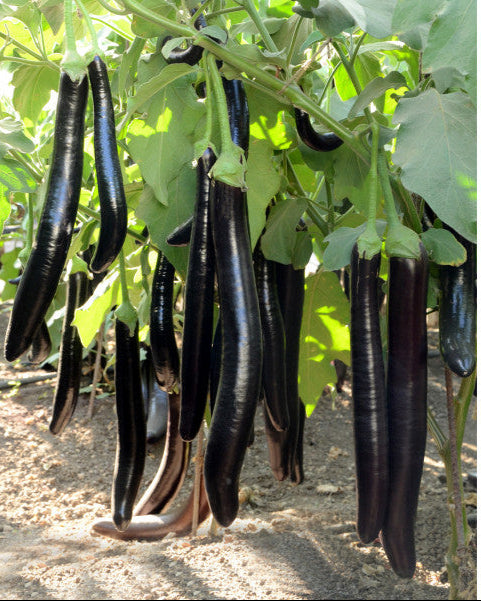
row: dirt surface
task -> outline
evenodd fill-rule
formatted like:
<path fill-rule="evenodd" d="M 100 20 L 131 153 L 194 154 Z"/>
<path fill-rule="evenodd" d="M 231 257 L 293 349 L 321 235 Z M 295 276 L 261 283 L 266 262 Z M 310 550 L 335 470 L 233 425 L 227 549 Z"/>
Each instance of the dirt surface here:
<path fill-rule="evenodd" d="M 418 563 L 414 579 L 406 581 L 394 575 L 379 543 L 365 545 L 359 542 L 355 529 L 356 503 L 350 392 L 349 382 L 335 401 L 325 396 L 305 425 L 305 482 L 299 486 L 277 482 L 270 473 L 261 412 L 257 414 L 254 445 L 248 450 L 240 482 L 250 501 L 242 503 L 237 520 L 227 529 L 210 530 L 210 519 L 199 528 L 197 535 L 152 542 L 120 542 L 90 535 L 90 526 L 96 518 L 110 515 L 110 492 L 115 453 L 116 427 L 113 396 L 97 401 L 93 420 L 87 420 L 88 397 L 81 397 L 72 423 L 58 439 L 48 431 L 54 384 L 54 380 L 0 390 L 0 599 L 447 599 L 449 590 L 443 568 L 449 533 L 449 522 L 442 464 L 430 439 L 428 443 L 418 509 L 416 538 Z M 429 358 L 429 404 L 446 429 L 443 372 L 439 357 Z M 476 469 L 476 423 L 471 409 L 463 452 L 463 474 Z M 20 380 L 39 373 L 19 364 L 12 366 L 0 364 L 0 380 Z M 144 489 L 157 469 L 162 453 L 162 443 L 149 448 Z M 10 307 L 3 307 L 0 316 L 1 341 Z M 182 495 L 188 494 L 193 483 L 190 476 L 183 485 Z"/>

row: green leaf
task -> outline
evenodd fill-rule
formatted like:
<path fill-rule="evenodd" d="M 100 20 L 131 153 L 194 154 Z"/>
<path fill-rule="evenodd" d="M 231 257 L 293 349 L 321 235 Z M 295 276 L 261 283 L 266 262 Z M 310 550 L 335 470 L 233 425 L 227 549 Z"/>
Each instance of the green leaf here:
<path fill-rule="evenodd" d="M 340 227 L 323 239 L 328 244 L 323 253 L 323 261 L 324 269 L 328 271 L 332 271 L 340 269 L 350 264 L 351 256 L 354 245 L 366 229 L 366 222 L 357 227 Z M 386 226 L 386 222 L 382 220 L 376 220 L 376 228 L 378 236 L 382 237 L 384 231 Z"/>
<path fill-rule="evenodd" d="M 249 145 L 249 153 L 247 163 L 247 173 L 246 177 L 247 189 L 248 215 L 252 248 L 254 248 L 257 241 L 264 227 L 266 220 L 266 208 L 272 199 L 280 189 L 281 181 L 281 176 L 273 161 L 273 151 L 268 141 L 264 140 L 254 139 L 251 137 Z"/>
<path fill-rule="evenodd" d="M 125 90 L 133 84 L 138 61 L 145 43 L 144 39 L 136 37 L 127 51 L 123 55 L 118 72 L 117 83 L 117 95 L 122 96 Z"/>
<path fill-rule="evenodd" d="M 286 149 L 290 147 L 296 142 L 296 138 L 291 135 L 291 131 L 286 126 L 286 122 L 283 113 L 285 105 L 276 101 L 273 97 L 264 93 L 250 85 L 246 85 L 246 90 L 249 108 L 249 113 L 251 144 L 255 140 L 267 140 L 273 149 Z"/>
<path fill-rule="evenodd" d="M 171 64 L 164 67 L 159 74 L 153 77 L 138 87 L 135 92 L 135 95 L 128 98 L 127 105 L 127 117 L 130 116 L 164 88 L 177 80 L 192 72 L 192 67 L 183 62 L 176 64 Z"/>
<path fill-rule="evenodd" d="M 401 99 L 393 118 L 394 123 L 400 123 L 393 162 L 401 168 L 401 179 L 404 186 L 409 190 L 423 197 L 439 218 L 472 242 L 476 242 L 476 110 L 466 95 L 460 92 L 442 95 L 432 88 L 416 97 Z"/>
<path fill-rule="evenodd" d="M 179 225 L 185 222 L 193 213 L 196 185 L 196 175 L 193 169 L 184 169 L 175 180 L 172 180 L 168 187 L 168 193 L 173 197 L 177 197 L 177 202 L 173 203 L 167 207 L 159 203 L 150 187 L 146 185 L 135 214 L 147 225 L 153 244 L 164 253 L 180 275 L 185 277 L 189 252 L 189 247 L 182 248 L 169 246 L 166 242 L 167 236 Z"/>
<path fill-rule="evenodd" d="M 362 88 L 366 87 L 374 78 L 383 76 L 379 56 L 371 52 L 360 54 L 355 62 L 354 68 Z M 357 97 L 357 93 L 345 69 L 342 65 L 336 72 L 335 76 L 336 88 L 341 100 L 345 101 L 353 97 Z"/>
<path fill-rule="evenodd" d="M 453 64 L 466 78 L 467 91 L 475 105 L 476 101 L 476 79 L 477 71 L 476 66 L 477 50 L 476 23 L 476 8 L 477 4 L 475 0 L 451 0 L 446 4 L 444 9 L 431 26 L 427 44 L 423 54 L 423 68 L 429 72 Z"/>
<path fill-rule="evenodd" d="M 407 86 L 406 80 L 402 74 L 396 71 L 391 71 L 386 77 L 377 77 L 366 85 L 354 103 L 349 112 L 349 117 L 352 118 L 362 111 L 364 108 L 368 107 L 371 102 L 382 95 L 391 88 L 396 89 Z"/>
<path fill-rule="evenodd" d="M 350 365 L 350 335 L 348 326 L 350 319 L 350 305 L 342 289 L 337 276 L 331 272 L 320 271 L 315 274 L 306 278 L 306 285 L 300 341 L 299 364 L 299 394 L 306 406 L 308 414 L 312 412 L 325 386 L 336 382 L 336 373 L 331 361 L 338 359 Z"/>
<path fill-rule="evenodd" d="M 8 189 L 0 180 L 0 234 L 3 230 L 3 227 L 6 220 L 10 214 L 11 206 L 8 200 L 7 193 L 8 195 Z M 2 257 L 2 263 L 3 261 L 3 255 Z"/>
<path fill-rule="evenodd" d="M 295 231 L 296 237 L 294 247 L 292 253 L 292 264 L 295 269 L 304 269 L 312 256 L 313 248 L 311 236 L 308 231 Z"/>
<path fill-rule="evenodd" d="M 4 156 L 0 163 L 0 182 L 8 191 L 29 192 L 33 192 L 36 188 L 36 182 L 24 168 L 21 164 L 14 160 Z"/>
<path fill-rule="evenodd" d="M 17 150 L 22 153 L 31 153 L 35 148 L 34 142 L 23 133 L 23 126 L 21 122 L 17 121 L 10 117 L 6 117 L 0 120 L 0 149 L 7 151 L 9 149 Z"/>
<path fill-rule="evenodd" d="M 145 119 L 136 119 L 130 124 L 127 136 L 129 149 L 145 180 L 153 189 L 156 197 L 161 203 L 166 205 L 170 202 L 178 202 L 178 198 L 169 194 L 169 184 L 185 171 L 191 171 L 194 176 L 191 163 L 194 155 L 194 130 L 205 112 L 205 107 L 197 101 L 197 97 L 190 83 L 184 79 L 179 79 L 157 93 L 146 108 Z"/>
<path fill-rule="evenodd" d="M 160 26 L 142 18 L 134 14 L 132 20 L 132 32 L 137 36 L 145 38 L 150 38 L 159 37 L 166 34 L 165 30 Z M 176 9 L 172 2 L 165 0 L 143 0 L 141 5 L 145 8 L 162 15 L 164 17 L 176 21 Z"/>
<path fill-rule="evenodd" d="M 266 259 L 275 261 L 285 264 L 291 264 L 297 239 L 296 230 L 299 220 L 306 209 L 308 202 L 304 199 L 289 199 L 280 200 L 271 210 L 266 225 L 266 230 L 261 239 L 261 248 Z"/>
<path fill-rule="evenodd" d="M 8 282 L 9 279 L 13 279 L 19 275 L 19 270 L 16 263 L 20 248 L 16 247 L 9 252 L 4 252 L 2 254 L 2 258 L 0 270 L 0 278 L 5 284 L 1 293 L 0 297 L 3 303 L 4 302 L 15 297 L 17 289 L 17 286 Z M 0 201 L 1 208 L 0 210 L 4 210 L 3 202 Z M 1 247 L 3 251 L 5 251 L 4 242 Z"/>
<path fill-rule="evenodd" d="M 466 261 L 466 249 L 455 237 L 452 233 L 445 229 L 437 228 L 432 228 L 420 234 L 421 239 L 428 253 L 429 258 L 438 264 L 456 266 L 460 265 Z"/>
<path fill-rule="evenodd" d="M 135 309 L 131 303 L 125 300 L 114 312 L 117 319 L 121 321 L 126 324 L 129 328 L 129 332 L 130 336 L 134 335 L 136 327 L 138 321 L 137 317 L 137 313 Z"/>
<path fill-rule="evenodd" d="M 399 0 L 395 7 L 392 22 L 392 32 L 412 48 L 418 50 L 423 50 L 426 44 L 429 32 L 432 22 L 444 3 L 437 0 L 423 0 L 421 3 L 417 0 Z"/>
<path fill-rule="evenodd" d="M 52 90 L 57 90 L 59 81 L 59 72 L 47 66 L 44 67 L 22 66 L 14 72 L 12 79 L 12 84 L 15 89 L 13 95 L 13 103 L 15 108 L 20 114 L 22 118 L 28 118 L 35 124 L 41 111 L 50 98 L 50 94 Z"/>
<path fill-rule="evenodd" d="M 121 296 L 120 291 L 119 271 L 114 271 L 97 286 L 92 295 L 82 307 L 76 309 L 74 318 L 71 324 L 77 327 L 82 344 L 84 348 L 88 347 L 96 335 L 102 324 L 106 316 L 115 305 L 118 305 Z"/>
<path fill-rule="evenodd" d="M 457 88 L 464 89 L 466 86 L 466 79 L 455 66 L 446 66 L 435 70 L 432 74 L 432 78 L 435 84 L 436 90 L 441 94 L 446 92 L 450 88 Z"/>

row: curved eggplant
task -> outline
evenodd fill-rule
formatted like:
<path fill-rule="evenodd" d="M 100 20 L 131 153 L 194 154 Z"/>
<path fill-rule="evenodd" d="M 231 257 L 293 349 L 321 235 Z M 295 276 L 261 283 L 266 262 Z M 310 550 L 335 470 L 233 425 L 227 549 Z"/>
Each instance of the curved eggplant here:
<path fill-rule="evenodd" d="M 298 108 L 294 108 L 296 125 L 297 132 L 302 142 L 314 150 L 324 152 L 334 150 L 343 144 L 343 140 L 333 133 L 328 133 L 320 134 L 313 128 L 308 113 Z"/>
<path fill-rule="evenodd" d="M 5 339 L 5 357 L 7 361 L 13 361 L 25 352 L 31 344 L 55 294 L 68 253 L 76 217 L 81 188 L 83 161 L 84 122 L 88 90 L 88 81 L 85 76 L 79 81 L 72 81 L 66 72 L 61 72 L 54 135 L 54 146 L 46 199 L 33 247 L 29 257 L 15 296 Z"/>

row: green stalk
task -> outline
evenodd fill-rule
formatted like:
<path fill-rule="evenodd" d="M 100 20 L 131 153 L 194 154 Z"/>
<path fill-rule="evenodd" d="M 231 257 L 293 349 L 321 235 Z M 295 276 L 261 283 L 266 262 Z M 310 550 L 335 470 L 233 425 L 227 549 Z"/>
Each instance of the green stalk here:
<path fill-rule="evenodd" d="M 328 226 L 318 211 L 318 209 L 314 202 L 309 199 L 307 206 L 306 211 L 308 215 L 313 222 L 318 228 L 324 236 L 328 236 L 329 232 Z"/>
<path fill-rule="evenodd" d="M 333 230 L 335 225 L 335 213 L 333 196 L 332 191 L 332 185 L 330 181 L 326 177 L 325 183 L 327 199 L 328 213 L 328 229 L 330 234 Z"/>
<path fill-rule="evenodd" d="M 27 59 L 19 57 L 9 56 L 0 56 L 0 62 L 9 62 L 26 65 L 34 67 L 42 67 L 47 66 L 57 71 L 59 70 L 59 67 L 50 61 L 48 61 L 41 59 L 38 61 L 34 61 Z"/>
<path fill-rule="evenodd" d="M 262 19 L 260 14 L 254 5 L 253 0 L 238 0 L 240 4 L 242 4 L 252 20 L 260 34 L 265 46 L 269 52 L 276 53 L 278 52 L 277 46 L 272 39 Z"/>
<path fill-rule="evenodd" d="M 116 34 L 130 42 L 134 41 L 135 37 L 134 35 L 130 35 L 121 29 L 106 21 L 99 17 L 92 17 L 92 20 L 98 22 L 112 30 Z"/>
<path fill-rule="evenodd" d="M 217 10 L 210 13 L 206 15 L 206 19 L 212 18 L 221 15 L 227 14 L 232 12 L 236 12 L 245 11 L 245 10 L 244 6 L 237 6 L 239 7 L 226 8 Z"/>
<path fill-rule="evenodd" d="M 404 187 L 398 178 L 391 177 L 391 183 L 394 187 L 394 189 L 400 202 L 403 206 L 406 212 L 406 221 L 411 228 L 418 233 L 422 233 L 422 224 L 417 211 L 414 205 L 411 195 Z"/>
<path fill-rule="evenodd" d="M 126 268 L 124 254 L 122 249 L 119 254 L 119 269 L 121 285 L 121 289 L 122 301 L 120 306 L 115 311 L 115 317 L 129 326 L 130 333 L 131 337 L 134 333 L 137 320 L 137 313 L 130 300 L 129 295 L 126 274 Z"/>
<path fill-rule="evenodd" d="M 287 54 L 286 63 L 287 68 L 289 69 L 297 40 L 299 32 L 303 19 L 298 15 L 294 30 L 290 44 Z"/>
<path fill-rule="evenodd" d="M 129 12 L 125 10 L 112 7 L 106 0 L 97 0 L 102 7 L 103 7 L 110 12 L 114 14 L 121 15 L 125 15 Z"/>
<path fill-rule="evenodd" d="M 95 55 L 102 56 L 100 48 L 98 44 L 97 33 L 93 25 L 92 18 L 91 20 L 90 15 L 83 4 L 82 0 L 75 0 L 75 2 L 81 11 L 85 19 L 91 40 L 93 49 Z"/>
<path fill-rule="evenodd" d="M 8 35 L 0 31 L 0 38 L 1 38 L 17 47 L 20 50 L 28 54 L 34 58 L 39 61 L 44 61 L 44 57 L 29 48 L 20 42 L 12 38 Z"/>
<path fill-rule="evenodd" d="M 372 126 L 371 166 L 367 177 L 368 187 L 368 201 L 367 224 L 366 229 L 358 240 L 359 255 L 367 259 L 372 259 L 376 254 L 380 252 L 382 243 L 377 233 L 376 226 L 376 221 L 378 201 L 378 183 L 379 127 L 377 122 L 373 121 Z"/>
<path fill-rule="evenodd" d="M 446 559 L 450 589 L 449 599 L 472 598 L 465 593 L 470 587 L 475 577 L 475 568 L 469 554 L 469 545 L 471 538 L 471 532 L 467 523 L 461 469 L 461 450 L 467 414 L 472 397 L 476 380 L 476 371 L 462 382 L 458 395 L 454 397 L 452 391 L 452 379 L 450 370 L 445 367 L 449 436 L 442 448 L 440 454 L 445 466 L 447 485 L 447 495 L 451 526 L 451 536 Z"/>
<path fill-rule="evenodd" d="M 310 114 L 329 130 L 337 135 L 365 162 L 369 165 L 369 157 L 361 142 L 357 138 L 349 129 L 338 122 L 325 112 L 296 85 L 281 80 L 225 48 L 207 37 L 201 36 L 196 38 L 196 43 L 241 72 L 246 74 L 271 90 L 277 91 L 279 95 L 287 99 L 293 104 Z M 196 31 L 189 27 L 171 21 L 144 7 L 136 0 L 124 0 L 123 4 L 133 12 L 147 20 L 163 27 L 173 34 L 179 37 L 196 37 Z"/>
<path fill-rule="evenodd" d="M 208 85 L 215 97 L 219 124 L 221 143 L 221 151 L 228 148 L 232 141 L 230 130 L 230 126 L 225 94 L 221 77 L 218 70 L 215 56 L 209 53 L 206 58 L 207 76 L 209 83 Z"/>
<path fill-rule="evenodd" d="M 86 65 L 84 60 L 77 51 L 73 21 L 73 0 L 64 0 L 64 7 L 65 32 L 66 42 L 66 51 L 63 59 L 61 65 L 63 69 L 73 81 L 78 81 L 84 77 L 86 70 Z"/>

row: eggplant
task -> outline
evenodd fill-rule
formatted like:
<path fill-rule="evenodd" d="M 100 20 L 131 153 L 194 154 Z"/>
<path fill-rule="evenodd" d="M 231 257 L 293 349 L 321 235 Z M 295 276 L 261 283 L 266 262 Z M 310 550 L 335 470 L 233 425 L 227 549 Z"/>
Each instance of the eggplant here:
<path fill-rule="evenodd" d="M 334 150 L 343 144 L 343 140 L 335 134 L 331 132 L 322 134 L 317 132 L 312 126 L 309 115 L 308 113 L 298 108 L 294 108 L 296 127 L 299 136 L 303 143 L 314 150 L 322 152 L 330 151 Z"/>
<path fill-rule="evenodd" d="M 413 577 L 416 563 L 415 542 L 415 522 L 424 458 L 427 430 L 427 339 L 426 314 L 428 271 L 428 260 L 426 251 L 421 244 L 421 258 L 411 259 L 392 257 L 389 261 L 387 394 L 389 433 L 389 463 L 390 481 L 386 513 L 381 532 L 381 540 L 390 563 L 396 574 L 403 578 Z"/>
<path fill-rule="evenodd" d="M 378 537 L 385 517 L 389 486 L 389 452 L 388 419 L 383 356 L 377 288 L 377 282 L 381 258 L 380 253 L 369 259 L 360 256 L 356 243 L 351 256 L 350 292 L 351 306 L 351 352 L 355 455 L 356 460 L 357 508 L 357 532 L 362 542 L 369 543 Z"/>
<path fill-rule="evenodd" d="M 63 270 L 71 240 L 78 207 L 82 179 L 83 159 L 84 124 L 88 90 L 88 79 L 84 77 L 78 81 L 73 81 L 65 71 L 60 74 L 60 81 L 55 122 L 54 146 L 45 202 L 33 246 L 15 296 L 5 339 L 5 357 L 7 361 L 12 361 L 21 356 L 31 345 L 53 299 Z"/>

